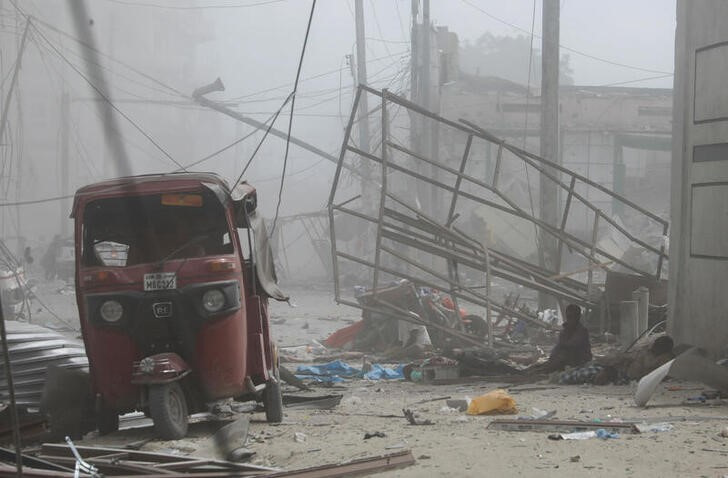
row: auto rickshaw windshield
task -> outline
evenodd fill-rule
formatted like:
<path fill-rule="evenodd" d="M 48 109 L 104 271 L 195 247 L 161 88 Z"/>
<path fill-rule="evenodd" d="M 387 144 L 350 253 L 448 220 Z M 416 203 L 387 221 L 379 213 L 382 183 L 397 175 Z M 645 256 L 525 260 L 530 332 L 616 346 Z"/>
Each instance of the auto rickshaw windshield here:
<path fill-rule="evenodd" d="M 208 191 L 181 194 L 165 194 L 99 199 L 91 202 L 85 207 L 83 221 L 83 237 L 82 266 L 98 266 L 122 267 L 174 259 L 184 259 L 234 253 L 233 246 L 223 206 L 214 194 Z"/>

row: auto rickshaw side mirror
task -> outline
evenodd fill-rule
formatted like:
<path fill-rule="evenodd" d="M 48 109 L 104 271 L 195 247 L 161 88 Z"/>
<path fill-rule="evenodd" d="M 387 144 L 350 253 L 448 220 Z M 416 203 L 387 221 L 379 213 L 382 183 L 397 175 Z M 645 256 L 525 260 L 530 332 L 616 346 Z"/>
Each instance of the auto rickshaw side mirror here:
<path fill-rule="evenodd" d="M 241 228 L 245 228 L 249 227 L 248 218 L 251 215 L 257 210 L 257 193 L 254 187 L 246 182 L 241 182 L 235 187 L 231 193 L 235 215 L 236 227 Z"/>

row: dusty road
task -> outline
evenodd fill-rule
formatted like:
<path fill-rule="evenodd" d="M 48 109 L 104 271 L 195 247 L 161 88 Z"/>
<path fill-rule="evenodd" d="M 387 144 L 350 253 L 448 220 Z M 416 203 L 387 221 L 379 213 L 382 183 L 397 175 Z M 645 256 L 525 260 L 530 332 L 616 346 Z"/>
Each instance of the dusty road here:
<path fill-rule="evenodd" d="M 728 474 L 728 439 L 718 435 L 728 424 L 728 403 L 721 401 L 702 403 L 686 400 L 700 394 L 700 384 L 678 384 L 694 390 L 670 391 L 663 384 L 647 410 L 634 407 L 631 386 L 558 386 L 544 382 L 510 387 L 509 391 L 517 403 L 520 415 L 530 415 L 533 408 L 556 410 L 559 419 L 670 421 L 674 428 L 669 431 L 622 436 L 610 440 L 550 441 L 547 432 L 511 432 L 488 430 L 487 426 L 494 417 L 475 417 L 443 410 L 444 399 L 415 405 L 416 402 L 447 396 L 454 398 L 474 397 L 503 385 L 477 380 L 464 385 L 432 386 L 402 382 L 352 380 L 344 384 L 341 389 L 318 388 L 316 394 L 343 393 L 342 403 L 333 411 L 287 410 L 284 422 L 274 426 L 266 424 L 262 413 L 252 413 L 248 448 L 256 452 L 253 463 L 287 469 L 300 468 L 411 449 L 416 461 L 415 465 L 379 475 L 410 477 L 435 476 L 605 476 L 720 477 Z M 332 331 L 358 318 L 358 311 L 335 304 L 327 288 L 289 289 L 295 307 L 277 303 L 272 306 L 274 336 L 280 345 L 300 345 L 323 339 Z M 204 423 L 191 426 L 190 437 L 174 442 L 150 441 L 143 450 L 210 456 L 216 454 L 210 436 L 220 424 Z M 124 430 L 105 437 L 87 436 L 84 443 L 118 445 L 151 437 L 149 429 Z M 43 294 L 55 311 L 65 320 L 73 317 L 73 295 Z M 435 423 L 429 426 L 409 426 L 404 418 L 385 418 L 378 415 L 400 415 L 403 408 L 411 408 Z M 364 440 L 365 433 L 382 432 L 385 436 Z M 46 313 L 38 312 L 37 317 L 41 320 Z"/>

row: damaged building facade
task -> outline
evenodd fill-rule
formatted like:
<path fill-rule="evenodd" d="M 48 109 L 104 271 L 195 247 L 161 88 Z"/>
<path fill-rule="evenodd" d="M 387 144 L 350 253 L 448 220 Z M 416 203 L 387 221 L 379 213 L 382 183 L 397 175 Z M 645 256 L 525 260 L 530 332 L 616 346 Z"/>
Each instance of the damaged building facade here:
<path fill-rule="evenodd" d="M 678 0 L 675 63 L 675 81 L 672 180 L 670 270 L 670 329 L 677 341 L 704 347 L 716 356 L 724 355 L 728 334 L 728 297 L 718 289 L 728 278 L 728 98 L 724 80 L 728 64 L 728 4 L 721 0 Z"/>
<path fill-rule="evenodd" d="M 669 189 L 672 101 L 671 89 L 609 86 L 585 86 L 563 85 L 560 89 L 560 161 L 562 165 L 627 197 L 665 218 L 669 215 Z M 540 92 L 531 88 L 530 95 L 525 86 L 499 78 L 462 75 L 459 80 L 443 86 L 443 115 L 472 121 L 490 132 L 530 151 L 538 151 L 540 130 Z M 588 197 L 604 211 L 613 215 L 623 215 L 624 210 L 604 196 Z M 495 147 L 483 152 L 481 160 L 492 168 L 495 163 Z M 514 180 L 524 179 L 522 174 L 516 174 Z M 444 147 L 453 147 L 445 140 Z"/>

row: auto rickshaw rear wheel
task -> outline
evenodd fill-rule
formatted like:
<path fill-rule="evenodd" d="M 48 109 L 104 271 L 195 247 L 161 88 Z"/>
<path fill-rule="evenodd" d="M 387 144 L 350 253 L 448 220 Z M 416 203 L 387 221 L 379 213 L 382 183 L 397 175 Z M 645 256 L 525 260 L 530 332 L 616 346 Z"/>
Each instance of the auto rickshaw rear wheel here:
<path fill-rule="evenodd" d="M 100 408 L 96 414 L 96 424 L 100 435 L 106 435 L 119 430 L 119 416 L 117 411 L 107 408 Z"/>
<path fill-rule="evenodd" d="M 187 434 L 188 424 L 188 409 L 186 399 L 182 388 L 178 382 L 163 384 L 149 386 L 149 410 L 157 433 L 162 439 L 171 440 L 181 439 Z"/>
<path fill-rule="evenodd" d="M 272 423 L 280 423 L 283 418 L 283 409 L 281 383 L 277 377 L 272 377 L 266 384 L 263 395 L 263 400 L 267 422 Z"/>

